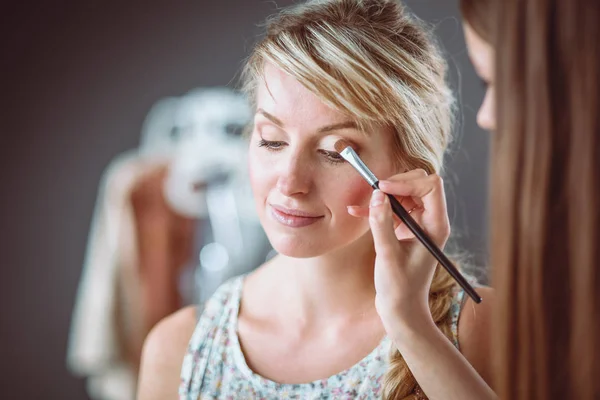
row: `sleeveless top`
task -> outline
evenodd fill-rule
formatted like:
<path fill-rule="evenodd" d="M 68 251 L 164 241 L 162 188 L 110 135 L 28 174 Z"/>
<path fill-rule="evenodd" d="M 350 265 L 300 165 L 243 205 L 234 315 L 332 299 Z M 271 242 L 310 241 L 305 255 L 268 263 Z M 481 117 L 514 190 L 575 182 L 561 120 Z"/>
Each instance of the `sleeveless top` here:
<path fill-rule="evenodd" d="M 374 350 L 359 362 L 348 369 L 328 378 L 301 384 L 280 384 L 262 377 L 251 370 L 246 362 L 238 340 L 237 331 L 237 322 L 244 276 L 231 279 L 221 286 L 206 304 L 190 341 L 183 361 L 179 391 L 179 400 L 196 400 L 219 399 L 227 400 L 250 399 L 278 400 L 283 399 L 381 399 L 382 378 L 388 367 L 388 358 L 392 343 L 387 335 Z M 451 325 L 454 345 L 458 348 L 457 328 L 464 292 L 458 288 L 454 296 L 451 311 Z"/>

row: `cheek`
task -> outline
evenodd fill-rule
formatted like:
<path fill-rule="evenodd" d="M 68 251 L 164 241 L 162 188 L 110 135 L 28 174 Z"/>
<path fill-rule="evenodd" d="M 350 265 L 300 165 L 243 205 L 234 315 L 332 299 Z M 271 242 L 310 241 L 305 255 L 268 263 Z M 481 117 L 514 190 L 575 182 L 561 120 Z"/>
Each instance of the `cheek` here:
<path fill-rule="evenodd" d="M 272 176 L 272 169 L 265 166 L 265 162 L 259 155 L 255 149 L 250 149 L 248 157 L 248 171 L 250 183 L 254 196 L 257 199 L 265 196 L 268 190 L 268 186 Z"/>
<path fill-rule="evenodd" d="M 330 197 L 336 198 L 336 209 L 340 210 L 347 215 L 347 206 L 359 206 L 368 207 L 373 189 L 352 167 L 348 166 L 349 170 L 334 179 L 330 180 Z M 376 160 L 374 155 L 367 155 L 364 160 L 376 176 L 382 179 L 390 177 L 399 172 L 393 166 L 392 157 L 381 151 L 377 156 L 380 159 Z M 393 146 L 393 143 L 385 143 L 386 146 Z M 351 218 L 356 219 L 355 217 L 350 216 Z"/>
<path fill-rule="evenodd" d="M 336 184 L 331 186 L 332 196 L 337 199 L 335 206 L 335 208 L 340 210 L 345 214 L 347 214 L 347 206 L 367 206 L 369 202 L 372 191 L 372 188 L 357 174 L 354 176 L 344 179 L 337 180 Z"/>

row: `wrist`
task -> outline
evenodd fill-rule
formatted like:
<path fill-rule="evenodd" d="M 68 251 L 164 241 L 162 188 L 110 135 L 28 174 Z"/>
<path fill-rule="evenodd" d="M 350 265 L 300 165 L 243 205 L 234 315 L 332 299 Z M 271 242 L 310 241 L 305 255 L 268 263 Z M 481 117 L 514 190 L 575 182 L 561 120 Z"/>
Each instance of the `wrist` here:
<path fill-rule="evenodd" d="M 433 319 L 429 313 L 428 315 L 424 315 L 420 318 L 416 318 L 409 321 L 398 321 L 389 327 L 388 335 L 396 345 L 399 350 L 402 350 L 402 346 L 412 343 L 416 340 L 428 340 L 425 338 L 431 338 L 432 335 L 441 334 Z"/>
<path fill-rule="evenodd" d="M 389 337 L 395 340 L 403 340 L 417 334 L 419 334 L 433 328 L 437 329 L 435 322 L 432 317 L 428 304 L 424 302 L 413 302 L 413 304 L 408 304 L 404 301 L 401 306 L 392 307 L 384 305 L 377 304 L 377 309 Z"/>

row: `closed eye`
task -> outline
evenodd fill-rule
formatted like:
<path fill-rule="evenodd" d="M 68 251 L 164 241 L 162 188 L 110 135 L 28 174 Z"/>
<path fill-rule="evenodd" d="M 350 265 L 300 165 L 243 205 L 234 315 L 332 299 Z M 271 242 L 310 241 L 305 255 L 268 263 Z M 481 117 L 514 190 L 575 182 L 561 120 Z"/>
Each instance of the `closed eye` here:
<path fill-rule="evenodd" d="M 326 160 L 331 163 L 333 164 L 337 164 L 345 162 L 345 161 L 342 156 L 338 153 L 334 151 L 320 150 L 319 152 L 324 155 Z"/>
<path fill-rule="evenodd" d="M 282 141 L 268 141 L 261 138 L 258 142 L 258 147 L 265 147 L 269 151 L 280 151 L 283 147 L 287 146 L 287 143 Z M 333 164 L 340 164 L 346 161 L 340 155 L 340 154 L 334 151 L 323 150 L 319 150 L 319 153 L 323 155 L 326 162 Z"/>
<path fill-rule="evenodd" d="M 286 145 L 286 143 L 282 141 L 267 141 L 263 139 L 260 139 L 258 143 L 259 148 L 260 147 L 264 147 L 271 151 L 275 151 L 280 149 Z"/>

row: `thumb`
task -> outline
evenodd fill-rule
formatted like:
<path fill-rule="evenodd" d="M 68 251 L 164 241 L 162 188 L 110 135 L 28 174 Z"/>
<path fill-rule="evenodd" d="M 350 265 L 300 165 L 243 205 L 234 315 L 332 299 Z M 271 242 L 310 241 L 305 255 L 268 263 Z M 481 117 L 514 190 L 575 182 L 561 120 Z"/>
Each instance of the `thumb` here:
<path fill-rule="evenodd" d="M 381 190 L 375 190 L 372 194 L 369 211 L 369 222 L 374 241 L 375 250 L 377 255 L 385 257 L 392 256 L 397 249 L 398 243 L 394 230 L 394 222 L 393 215 L 388 197 Z"/>

